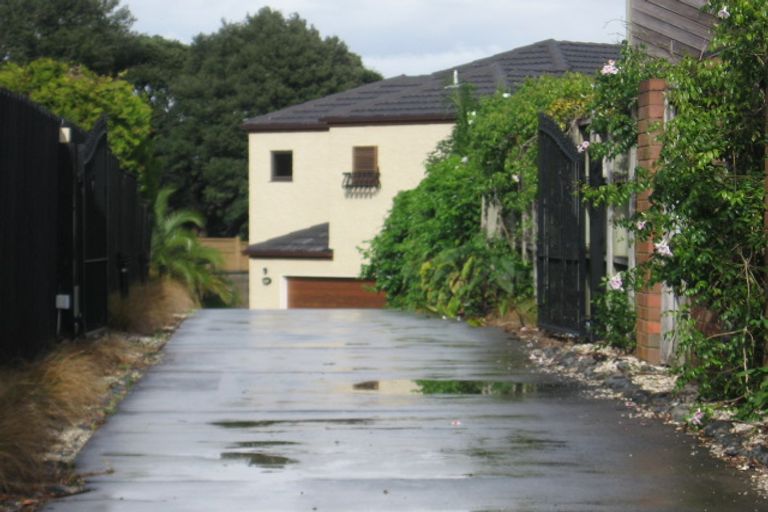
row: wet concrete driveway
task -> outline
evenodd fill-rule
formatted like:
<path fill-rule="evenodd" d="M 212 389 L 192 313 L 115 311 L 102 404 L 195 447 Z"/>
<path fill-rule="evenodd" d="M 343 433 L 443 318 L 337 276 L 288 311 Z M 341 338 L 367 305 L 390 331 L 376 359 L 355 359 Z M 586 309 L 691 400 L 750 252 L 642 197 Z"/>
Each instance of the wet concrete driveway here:
<path fill-rule="evenodd" d="M 46 511 L 427 511 L 737 511 L 768 510 L 743 477 L 710 458 L 689 439 L 668 428 L 624 418 L 622 403 L 581 399 L 575 389 L 529 371 L 519 343 L 494 329 L 473 329 L 464 324 L 387 311 L 283 311 L 203 310 L 187 321 L 169 343 L 164 362 L 150 372 L 81 454 L 78 471 L 94 474 L 88 478 L 90 492 L 51 503 Z"/>

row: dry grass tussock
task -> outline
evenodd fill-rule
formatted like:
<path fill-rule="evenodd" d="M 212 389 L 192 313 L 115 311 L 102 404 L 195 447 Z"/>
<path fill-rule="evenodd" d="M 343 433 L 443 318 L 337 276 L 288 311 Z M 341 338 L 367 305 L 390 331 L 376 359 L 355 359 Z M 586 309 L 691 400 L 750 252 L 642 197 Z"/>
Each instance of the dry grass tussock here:
<path fill-rule="evenodd" d="M 186 312 L 197 306 L 185 287 L 177 281 L 167 278 L 161 278 L 133 287 L 128 296 L 124 298 L 114 294 L 110 299 L 110 324 L 114 329 L 141 334 L 148 335 L 156 333 L 174 322 L 174 316 L 180 312 Z"/>
<path fill-rule="evenodd" d="M 70 461 L 53 453 L 65 432 L 74 428 L 90 431 L 102 422 L 136 377 L 136 373 L 156 361 L 159 350 L 167 337 L 151 338 L 112 333 L 93 339 L 63 342 L 36 360 L 11 368 L 0 368 L 0 494 L 44 494 L 50 485 L 69 481 Z M 143 332 L 153 332 L 177 322 L 179 317 L 190 310 L 193 304 L 180 286 L 173 283 L 150 283 L 142 288 L 143 293 L 133 293 L 124 304 L 124 329 L 140 326 Z M 135 311 L 128 310 L 128 304 L 136 304 Z"/>
<path fill-rule="evenodd" d="M 35 490 L 58 479 L 60 473 L 45 460 L 50 447 L 55 441 L 57 432 L 87 416 L 90 408 L 106 394 L 108 387 L 104 375 L 115 370 L 114 363 L 104 365 L 105 358 L 97 354 L 118 352 L 123 342 L 107 339 L 77 343 L 64 343 L 45 356 L 20 368 L 0 370 L 0 488 L 6 492 L 21 492 Z"/>

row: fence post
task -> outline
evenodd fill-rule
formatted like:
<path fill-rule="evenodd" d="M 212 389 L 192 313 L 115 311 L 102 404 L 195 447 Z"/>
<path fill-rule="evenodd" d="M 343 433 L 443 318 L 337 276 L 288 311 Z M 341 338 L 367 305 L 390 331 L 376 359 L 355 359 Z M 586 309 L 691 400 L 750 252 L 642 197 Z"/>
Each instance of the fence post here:
<path fill-rule="evenodd" d="M 637 149 L 638 165 L 652 173 L 656 168 L 660 155 L 662 145 L 659 139 L 665 112 L 665 96 L 667 85 L 664 80 L 653 79 L 641 82 L 638 101 L 638 140 Z M 659 283 L 652 287 L 640 289 L 636 293 L 636 306 L 637 320 L 636 329 L 638 357 L 654 364 L 659 364 L 661 360 L 662 326 L 661 318 L 662 312 L 662 288 Z M 635 240 L 635 253 L 637 264 L 641 264 L 649 260 L 654 250 L 653 240 Z M 636 197 L 636 210 L 639 214 L 649 208 L 651 191 L 644 191 Z"/>

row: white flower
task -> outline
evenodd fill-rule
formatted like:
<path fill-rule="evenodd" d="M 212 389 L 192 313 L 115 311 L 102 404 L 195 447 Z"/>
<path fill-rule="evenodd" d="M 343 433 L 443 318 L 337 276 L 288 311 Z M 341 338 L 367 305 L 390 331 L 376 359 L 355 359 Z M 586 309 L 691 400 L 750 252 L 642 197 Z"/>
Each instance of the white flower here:
<path fill-rule="evenodd" d="M 461 162 L 461 163 L 466 164 L 467 164 L 469 159 L 467 158 L 469 157 L 466 156 L 462 157 Z"/>
<path fill-rule="evenodd" d="M 727 8 L 728 7 L 724 5 L 718 12 L 717 15 L 720 19 L 727 19 L 730 17 L 730 13 Z"/>
<path fill-rule="evenodd" d="M 475 117 L 477 115 L 476 111 L 472 111 L 470 113 L 469 111 L 469 115 L 472 117 Z"/>
<path fill-rule="evenodd" d="M 609 280 L 609 287 L 613 290 L 622 290 L 623 288 L 623 283 L 622 279 L 621 274 L 617 273 Z"/>
<path fill-rule="evenodd" d="M 602 67 L 601 72 L 602 75 L 614 75 L 618 73 L 619 71 L 615 64 L 615 60 L 608 60 L 608 62 Z"/>
<path fill-rule="evenodd" d="M 577 151 L 580 153 L 582 153 L 587 150 L 590 146 L 590 142 L 585 140 L 577 147 Z"/>
<path fill-rule="evenodd" d="M 520 176 L 517 174 L 513 174 L 511 177 L 511 178 L 514 183 L 519 183 L 520 181 Z"/>
<path fill-rule="evenodd" d="M 511 96 L 511 94 L 509 93 L 503 93 L 502 97 L 505 98 L 510 98 Z"/>
<path fill-rule="evenodd" d="M 636 223 L 636 227 L 638 231 L 642 231 L 646 227 L 647 221 L 643 220 L 641 220 Z"/>
<path fill-rule="evenodd" d="M 663 257 L 669 257 L 673 255 L 673 254 L 668 244 L 667 240 L 663 240 L 654 244 L 655 250 L 656 253 Z"/>

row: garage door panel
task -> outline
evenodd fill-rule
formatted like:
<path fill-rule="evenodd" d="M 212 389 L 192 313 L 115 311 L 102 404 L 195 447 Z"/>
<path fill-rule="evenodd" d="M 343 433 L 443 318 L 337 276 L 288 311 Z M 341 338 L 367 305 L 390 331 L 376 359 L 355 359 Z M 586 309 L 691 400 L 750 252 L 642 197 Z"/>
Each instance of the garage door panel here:
<path fill-rule="evenodd" d="M 371 291 L 374 285 L 373 281 L 367 281 L 355 279 L 342 278 L 289 277 L 288 282 L 288 308 L 383 308 L 386 303 L 386 297 L 383 293 Z"/>

